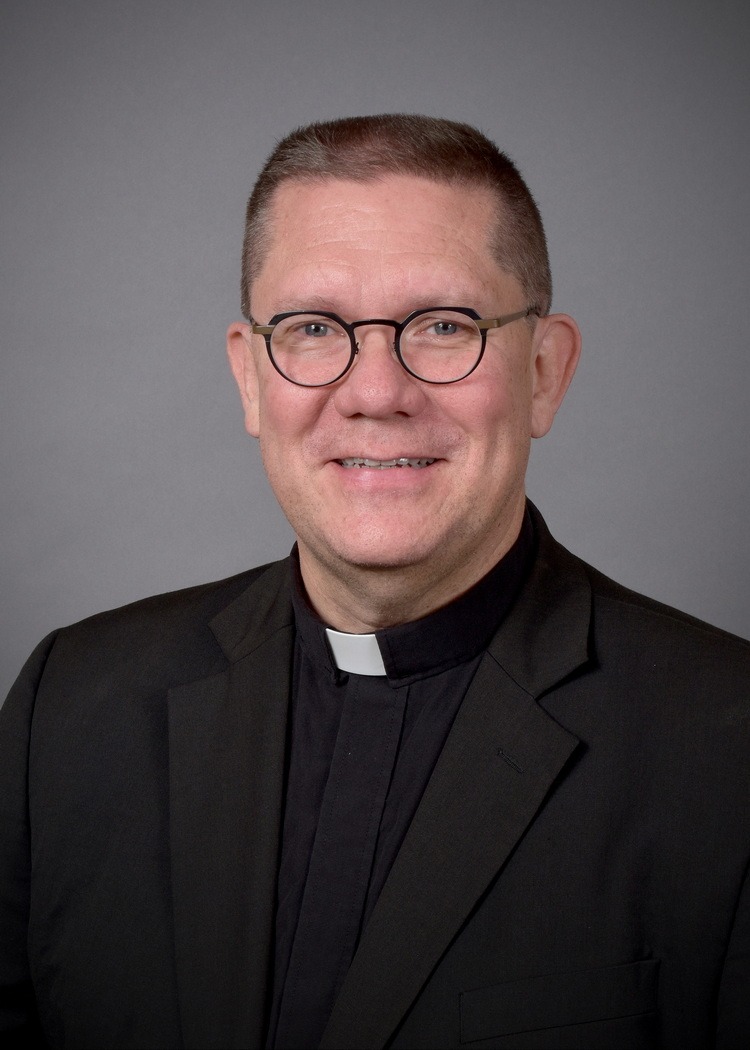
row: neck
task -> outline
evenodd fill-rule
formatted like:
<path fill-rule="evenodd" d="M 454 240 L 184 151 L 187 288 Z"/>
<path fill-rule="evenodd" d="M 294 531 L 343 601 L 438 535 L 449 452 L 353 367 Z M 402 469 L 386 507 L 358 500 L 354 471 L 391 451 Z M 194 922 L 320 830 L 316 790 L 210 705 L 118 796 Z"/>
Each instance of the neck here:
<path fill-rule="evenodd" d="M 522 513 L 498 538 L 498 542 L 480 558 L 457 556 L 451 565 L 442 557 L 424 565 L 376 567 L 354 565 L 317 557 L 303 543 L 299 542 L 300 569 L 308 598 L 322 620 L 338 631 L 356 634 L 366 633 L 414 621 L 446 605 L 467 591 L 497 564 L 517 539 L 523 517 Z"/>

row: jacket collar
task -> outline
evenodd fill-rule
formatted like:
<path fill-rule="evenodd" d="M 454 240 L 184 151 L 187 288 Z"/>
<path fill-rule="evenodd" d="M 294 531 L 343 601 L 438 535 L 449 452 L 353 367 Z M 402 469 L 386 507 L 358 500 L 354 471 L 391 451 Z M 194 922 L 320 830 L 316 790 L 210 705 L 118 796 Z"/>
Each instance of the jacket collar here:
<path fill-rule="evenodd" d="M 229 605 L 214 617 L 209 626 L 230 663 L 236 662 L 268 643 L 279 632 L 294 626 L 294 617 L 291 595 L 289 558 L 265 566 L 250 586 Z"/>
<path fill-rule="evenodd" d="M 520 593 L 512 611 L 504 620 L 489 647 L 490 654 L 524 692 L 536 698 L 588 661 L 592 595 L 586 566 L 552 538 L 544 520 L 530 500 L 528 506 L 538 543 L 537 555 L 529 578 Z"/>

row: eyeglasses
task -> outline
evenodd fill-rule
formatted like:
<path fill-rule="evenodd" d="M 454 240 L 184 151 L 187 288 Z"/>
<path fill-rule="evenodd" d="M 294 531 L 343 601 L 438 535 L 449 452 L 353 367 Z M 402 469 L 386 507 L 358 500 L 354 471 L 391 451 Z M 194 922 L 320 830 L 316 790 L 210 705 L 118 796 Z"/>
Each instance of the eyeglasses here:
<path fill-rule="evenodd" d="M 375 325 L 392 327 L 395 332 L 393 349 L 401 365 L 412 376 L 427 383 L 446 384 L 458 382 L 473 372 L 479 364 L 485 351 L 487 331 L 539 313 L 538 307 L 530 306 L 524 310 L 496 318 L 480 318 L 474 309 L 459 307 L 433 307 L 413 312 L 401 322 L 389 319 L 375 318 L 348 323 L 334 313 L 298 311 L 276 314 L 266 326 L 250 321 L 251 331 L 264 337 L 268 354 L 274 368 L 286 379 L 299 386 L 320 387 L 334 383 L 343 377 L 352 366 L 361 348 L 356 340 L 356 328 Z"/>

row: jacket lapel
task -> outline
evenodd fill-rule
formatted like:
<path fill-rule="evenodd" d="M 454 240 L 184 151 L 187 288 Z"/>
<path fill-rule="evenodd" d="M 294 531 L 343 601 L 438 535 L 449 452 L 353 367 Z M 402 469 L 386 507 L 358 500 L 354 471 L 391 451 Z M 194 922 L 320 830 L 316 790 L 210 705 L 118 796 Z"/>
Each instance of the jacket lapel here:
<path fill-rule="evenodd" d="M 576 560 L 554 544 L 540 518 L 535 523 L 542 540 L 532 576 L 484 658 L 465 699 L 345 979 L 321 1044 L 322 1049 L 382 1047 L 393 1033 L 433 969 L 478 900 L 507 859 L 546 798 L 578 744 L 577 738 L 557 724 L 536 702 L 539 696 L 586 661 L 591 588 Z"/>
<path fill-rule="evenodd" d="M 261 1045 L 272 937 L 283 786 L 286 724 L 293 648 L 293 623 L 285 563 L 273 566 L 211 624 L 230 666 L 220 674 L 169 691 L 170 835 L 177 982 L 185 1046 L 224 1048 Z"/>

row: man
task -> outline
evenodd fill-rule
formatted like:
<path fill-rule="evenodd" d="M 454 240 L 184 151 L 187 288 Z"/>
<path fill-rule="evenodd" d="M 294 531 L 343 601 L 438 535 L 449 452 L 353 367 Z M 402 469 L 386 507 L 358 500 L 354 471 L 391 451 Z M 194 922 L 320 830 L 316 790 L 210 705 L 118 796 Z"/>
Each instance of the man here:
<path fill-rule="evenodd" d="M 530 439 L 547 433 L 576 367 L 581 339 L 571 317 L 549 313 L 551 289 L 543 230 L 535 204 L 512 163 L 474 128 L 422 117 L 389 116 L 343 120 L 301 129 L 276 147 L 248 203 L 242 287 L 245 322 L 229 327 L 228 350 L 250 433 L 260 440 L 265 469 L 298 540 L 291 559 L 214 584 L 147 600 L 58 632 L 39 646 L 2 712 L 3 1023 L 10 1039 L 42 1039 L 54 1046 L 169 1047 L 745 1047 L 750 1044 L 748 644 L 615 585 L 557 545 L 523 491 Z"/>

